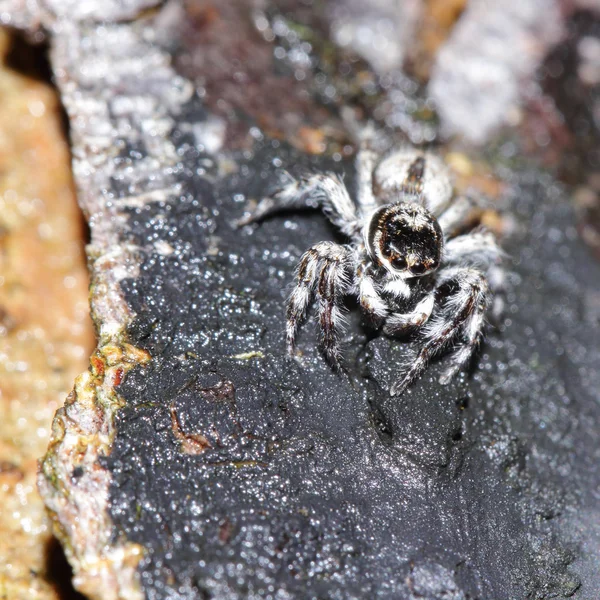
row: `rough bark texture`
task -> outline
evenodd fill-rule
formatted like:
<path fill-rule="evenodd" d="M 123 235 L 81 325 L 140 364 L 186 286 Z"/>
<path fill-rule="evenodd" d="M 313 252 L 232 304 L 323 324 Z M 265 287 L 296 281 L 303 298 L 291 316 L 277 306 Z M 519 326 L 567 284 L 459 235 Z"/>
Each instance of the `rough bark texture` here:
<path fill-rule="evenodd" d="M 73 186 L 69 147 L 64 135 L 63 118 L 56 91 L 47 83 L 39 80 L 46 64 L 34 60 L 37 55 L 16 33 L 1 28 L 0 37 L 0 415 L 0 597 L 16 600 L 60 600 L 60 546 L 52 541 L 52 529 L 36 485 L 38 459 L 47 449 L 54 414 L 72 388 L 74 378 L 85 368 L 95 344 L 95 334 L 89 315 L 88 294 L 89 280 L 83 245 L 85 233 Z"/>
<path fill-rule="evenodd" d="M 113 423 L 114 413 L 122 403 L 114 388 L 132 366 L 148 359 L 147 354 L 127 343 L 125 329 L 132 315 L 122 295 L 119 282 L 124 278 L 135 276 L 139 249 L 121 237 L 126 222 L 120 204 L 128 204 L 127 196 L 115 201 L 112 185 L 119 180 L 135 201 L 143 202 L 141 190 L 151 198 L 164 197 L 178 189 L 171 170 L 177 161 L 172 146 L 164 137 L 172 125 L 172 116 L 193 95 L 193 88 L 170 69 L 168 58 L 144 38 L 144 28 L 135 29 L 126 24 L 99 26 L 93 22 L 93 17 L 124 18 L 136 14 L 150 3 L 142 2 L 137 7 L 128 2 L 119 13 L 118 6 L 88 3 L 69 13 L 55 15 L 49 2 L 28 16 L 18 11 L 14 25 L 40 22 L 52 35 L 51 63 L 70 119 L 74 171 L 81 205 L 93 233 L 88 255 L 92 268 L 92 312 L 99 340 L 90 368 L 77 379 L 74 390 L 54 420 L 50 451 L 42 463 L 39 487 L 52 514 L 56 530 L 75 569 L 77 587 L 93 598 L 142 597 L 135 568 L 142 554 L 142 548 L 126 540 L 109 543 L 115 531 L 108 512 L 110 474 L 99 466 L 98 457 L 109 452 L 114 432 Z M 127 156 L 140 146 L 146 148 L 144 159 L 133 163 Z"/>
<path fill-rule="evenodd" d="M 505 219 L 515 224 L 505 246 L 512 258 L 505 319 L 489 336 L 471 374 L 444 388 L 437 385 L 438 364 L 399 399 L 387 393 L 405 346 L 365 329 L 356 310 L 350 311 L 345 363 L 349 376 L 334 375 L 319 355 L 310 326 L 300 336 L 301 359 L 285 357 L 282 338 L 286 290 L 300 255 L 312 242 L 336 237 L 320 214 L 287 214 L 239 231 L 230 224 L 242 215 L 246 202 L 275 189 L 279 165 L 291 171 L 334 169 L 352 186 L 353 168 L 341 156 L 311 156 L 251 128 L 255 145 L 239 154 L 221 152 L 222 123 L 209 117 L 189 82 L 172 72 L 167 55 L 156 46 L 152 22 L 93 25 L 66 17 L 44 23 L 53 33 L 52 63 L 71 123 L 75 173 L 82 205 L 92 226 L 93 311 L 99 334 L 99 349 L 63 411 L 56 415 L 54 441 L 43 464 L 40 486 L 76 570 L 78 585 L 94 598 L 346 598 L 417 599 L 594 598 L 599 579 L 585 555 L 599 548 L 598 532 L 584 525 L 598 515 L 593 493 L 600 481 L 597 436 L 600 344 L 597 329 L 600 268 L 578 238 L 566 188 L 541 170 L 513 163 L 514 145 L 506 144 L 489 157 L 506 186 Z M 454 155 L 454 162 L 467 174 L 472 163 Z"/>

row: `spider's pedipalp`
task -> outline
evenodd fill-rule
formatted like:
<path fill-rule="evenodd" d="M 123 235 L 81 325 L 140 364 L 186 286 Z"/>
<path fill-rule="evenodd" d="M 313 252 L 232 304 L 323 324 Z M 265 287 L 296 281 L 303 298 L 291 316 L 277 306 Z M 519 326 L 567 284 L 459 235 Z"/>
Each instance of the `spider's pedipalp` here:
<path fill-rule="evenodd" d="M 363 311 L 370 319 L 372 323 L 376 324 L 386 317 L 389 313 L 389 309 L 387 304 L 382 297 L 377 284 L 368 266 L 362 268 L 358 276 L 358 283 L 356 292 L 358 296 L 360 305 Z"/>
<path fill-rule="evenodd" d="M 387 319 L 384 328 L 385 335 L 401 335 L 417 327 L 423 326 L 430 317 L 434 307 L 434 294 L 430 293 L 425 296 L 414 308 L 413 310 L 407 313 L 392 313 Z"/>
<path fill-rule="evenodd" d="M 440 272 L 435 290 L 436 302 L 433 313 L 421 331 L 418 354 L 411 363 L 407 365 L 403 377 L 391 386 L 390 395 L 400 394 L 423 372 L 432 358 L 452 342 L 456 343 L 449 359 L 451 363 L 440 379 L 440 383 L 447 383 L 457 371 L 468 362 L 480 340 L 484 314 L 489 301 L 487 281 L 481 272 L 472 268 L 451 267 Z"/>
<path fill-rule="evenodd" d="M 332 223 L 344 233 L 350 237 L 355 237 L 359 230 L 356 209 L 341 178 L 332 172 L 324 174 L 312 174 L 296 179 L 290 177 L 290 182 L 270 196 L 263 198 L 252 213 L 246 217 L 239 220 L 236 225 L 241 226 L 259 221 L 272 214 L 286 210 L 304 208 L 315 208 L 320 207 Z"/>
<path fill-rule="evenodd" d="M 355 265 L 354 255 L 351 248 L 330 242 L 320 242 L 304 253 L 299 265 L 297 275 L 297 284 L 290 296 L 287 309 L 287 326 L 286 333 L 288 353 L 293 352 L 297 330 L 305 319 L 309 307 L 315 296 L 318 301 L 318 311 L 323 351 L 329 363 L 336 368 L 339 364 L 339 330 L 343 324 L 342 299 L 349 292 L 353 285 Z"/>
<path fill-rule="evenodd" d="M 398 278 L 392 278 L 387 281 L 383 286 L 383 290 L 388 294 L 400 300 L 407 299 L 411 296 L 412 290 L 407 280 Z"/>

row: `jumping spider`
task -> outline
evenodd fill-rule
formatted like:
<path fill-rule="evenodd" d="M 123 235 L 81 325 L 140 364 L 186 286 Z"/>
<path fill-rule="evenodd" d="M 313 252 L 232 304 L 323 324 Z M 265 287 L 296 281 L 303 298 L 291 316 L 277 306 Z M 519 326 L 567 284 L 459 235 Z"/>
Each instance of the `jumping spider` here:
<path fill-rule="evenodd" d="M 344 323 L 342 300 L 347 295 L 356 296 L 364 313 L 389 336 L 412 334 L 417 352 L 401 366 L 401 376 L 390 388 L 391 395 L 399 394 L 425 370 L 431 358 L 449 348 L 448 364 L 439 381 L 445 385 L 469 361 L 481 339 L 485 313 L 491 302 L 492 292 L 498 289 L 502 281 L 501 261 L 503 254 L 492 233 L 481 228 L 472 229 L 473 214 L 478 202 L 462 196 L 455 197 L 448 170 L 440 158 L 431 153 L 410 148 L 397 150 L 380 159 L 368 138 L 364 138 L 356 158 L 357 184 L 356 204 L 352 201 L 342 179 L 333 173 L 310 174 L 298 179 L 292 179 L 274 194 L 261 200 L 256 209 L 239 224 L 251 223 L 280 210 L 319 206 L 328 218 L 350 241 L 343 245 L 327 241 L 317 243 L 304 253 L 297 268 L 296 285 L 288 300 L 286 334 L 288 353 L 293 352 L 298 329 L 305 319 L 310 305 L 317 299 L 322 351 L 332 367 L 338 367 L 340 359 L 339 333 Z"/>

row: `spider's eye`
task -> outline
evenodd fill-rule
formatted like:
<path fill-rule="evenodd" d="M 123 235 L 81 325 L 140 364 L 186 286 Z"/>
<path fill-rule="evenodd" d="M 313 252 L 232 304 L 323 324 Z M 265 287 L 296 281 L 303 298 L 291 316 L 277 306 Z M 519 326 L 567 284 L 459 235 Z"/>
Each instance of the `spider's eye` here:
<path fill-rule="evenodd" d="M 365 234 L 365 243 L 374 261 L 392 273 L 402 277 L 421 276 L 437 268 L 440 264 L 443 244 L 443 236 L 439 223 L 433 215 L 418 203 L 399 203 L 382 207 L 374 213 Z"/>
<path fill-rule="evenodd" d="M 402 270 L 401 271 L 406 269 L 408 265 L 407 261 L 404 257 L 398 256 L 399 257 L 394 257 L 391 261 L 391 263 L 395 269 L 400 270 Z"/>

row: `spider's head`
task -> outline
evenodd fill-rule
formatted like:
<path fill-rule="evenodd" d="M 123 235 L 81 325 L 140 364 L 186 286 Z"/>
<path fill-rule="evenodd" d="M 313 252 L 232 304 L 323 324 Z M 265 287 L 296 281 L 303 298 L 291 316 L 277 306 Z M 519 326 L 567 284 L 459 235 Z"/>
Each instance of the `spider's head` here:
<path fill-rule="evenodd" d="M 422 276 L 436 269 L 440 264 L 443 248 L 443 234 L 437 219 L 427 210 L 419 204 L 399 202 L 395 204 L 383 206 L 373 213 L 364 233 L 366 247 L 373 261 L 397 277 L 406 278 Z"/>

